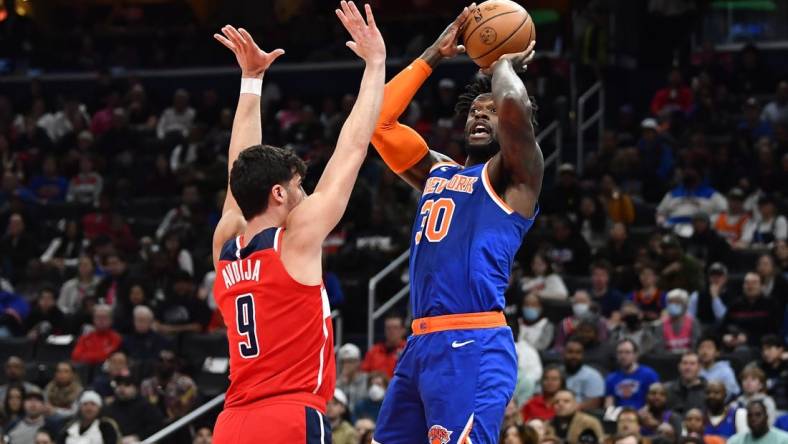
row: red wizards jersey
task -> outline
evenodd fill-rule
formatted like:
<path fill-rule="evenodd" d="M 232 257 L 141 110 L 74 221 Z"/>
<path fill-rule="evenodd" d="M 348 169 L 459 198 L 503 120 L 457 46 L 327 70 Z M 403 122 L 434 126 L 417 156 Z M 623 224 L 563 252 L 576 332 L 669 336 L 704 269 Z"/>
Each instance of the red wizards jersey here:
<path fill-rule="evenodd" d="M 323 412 L 335 389 L 335 368 L 332 325 L 327 295 L 322 285 L 309 286 L 296 282 L 285 269 L 279 255 L 279 249 L 284 229 L 273 227 L 257 233 L 244 248 L 240 237 L 228 241 L 222 248 L 214 285 L 214 296 L 227 327 L 230 359 L 230 386 L 226 395 L 225 408 L 248 407 L 256 403 L 279 402 L 300 403 Z"/>

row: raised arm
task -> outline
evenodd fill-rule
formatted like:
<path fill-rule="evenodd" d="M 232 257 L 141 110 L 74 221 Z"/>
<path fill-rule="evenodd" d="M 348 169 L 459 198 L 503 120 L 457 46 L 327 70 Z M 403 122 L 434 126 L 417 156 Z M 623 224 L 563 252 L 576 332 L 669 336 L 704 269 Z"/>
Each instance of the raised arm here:
<path fill-rule="evenodd" d="M 401 124 L 398 120 L 433 69 L 441 60 L 453 57 L 464 51 L 464 47 L 457 44 L 459 32 L 469 15 L 469 9 L 467 6 L 454 21 L 446 28 L 433 45 L 426 49 L 422 55 L 391 80 L 386 86 L 381 114 L 372 137 L 372 143 L 388 166 L 414 188 L 421 190 L 433 164 L 444 161 L 451 161 L 449 157 L 429 149 L 425 141 L 418 133 L 408 126 Z"/>
<path fill-rule="evenodd" d="M 245 227 L 245 221 L 229 186 L 229 174 L 234 163 L 241 151 L 252 146 L 262 144 L 262 137 L 260 104 L 260 95 L 264 73 L 275 59 L 285 53 L 281 48 L 268 53 L 262 51 L 244 28 L 236 29 L 228 24 L 221 30 L 223 35 L 214 34 L 215 38 L 234 53 L 242 71 L 241 90 L 234 118 L 228 154 L 228 184 L 221 218 L 214 232 L 212 249 L 214 266 L 216 266 L 221 249 L 224 243 L 240 233 Z"/>
<path fill-rule="evenodd" d="M 286 268 L 295 279 L 304 284 L 313 285 L 321 282 L 321 251 L 323 241 L 340 220 L 345 211 L 360 168 L 366 156 L 371 137 L 382 106 L 385 77 L 385 44 L 377 27 L 370 6 L 366 5 L 366 22 L 353 2 L 343 1 L 336 14 L 353 39 L 346 45 L 366 63 L 357 100 L 340 133 L 336 147 L 313 193 L 293 209 L 288 217 L 281 249 L 281 256 Z"/>
<path fill-rule="evenodd" d="M 489 179 L 498 192 L 502 192 L 505 200 L 510 207 L 522 215 L 529 218 L 534 216 L 539 195 L 541 190 L 544 168 L 544 157 L 535 138 L 535 131 L 532 121 L 533 107 L 524 84 L 515 71 L 524 69 L 533 58 L 535 41 L 524 52 L 502 56 L 489 70 L 492 74 L 492 94 L 498 117 L 498 141 L 500 145 L 500 153 L 491 159 L 488 169 Z"/>

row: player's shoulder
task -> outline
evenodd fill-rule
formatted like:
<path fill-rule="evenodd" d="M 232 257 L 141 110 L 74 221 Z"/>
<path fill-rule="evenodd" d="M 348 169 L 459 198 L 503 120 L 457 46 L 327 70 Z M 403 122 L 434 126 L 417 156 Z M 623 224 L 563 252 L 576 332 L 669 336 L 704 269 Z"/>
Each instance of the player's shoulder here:
<path fill-rule="evenodd" d="M 429 174 L 431 176 L 436 175 L 440 175 L 453 174 L 464 169 L 464 167 L 456 162 L 446 160 L 436 162 L 430 167 Z"/>
<path fill-rule="evenodd" d="M 242 247 L 242 236 L 237 236 L 226 241 L 222 247 L 220 255 L 220 261 L 232 261 L 245 258 L 256 252 L 268 250 L 272 249 L 277 250 L 283 229 L 278 227 L 271 227 L 260 232 L 255 235 L 246 246 Z"/>

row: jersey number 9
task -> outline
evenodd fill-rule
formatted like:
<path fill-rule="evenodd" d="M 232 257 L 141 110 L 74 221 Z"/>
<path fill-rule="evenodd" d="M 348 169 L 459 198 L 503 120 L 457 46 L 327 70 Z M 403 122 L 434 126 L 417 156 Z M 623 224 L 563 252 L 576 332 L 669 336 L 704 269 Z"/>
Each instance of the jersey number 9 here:
<path fill-rule="evenodd" d="M 236 298 L 237 328 L 237 333 L 245 338 L 245 342 L 239 342 L 238 346 L 241 357 L 248 359 L 259 356 L 259 349 L 256 335 L 255 322 L 255 312 L 254 299 L 252 294 L 244 294 Z"/>

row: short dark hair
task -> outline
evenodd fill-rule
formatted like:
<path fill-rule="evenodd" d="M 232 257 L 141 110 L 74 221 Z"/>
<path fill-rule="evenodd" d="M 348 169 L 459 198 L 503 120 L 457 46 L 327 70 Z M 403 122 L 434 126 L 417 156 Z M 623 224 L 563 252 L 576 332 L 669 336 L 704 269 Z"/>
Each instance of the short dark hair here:
<path fill-rule="evenodd" d="M 616 350 L 617 350 L 619 346 L 625 343 L 628 343 L 632 345 L 634 353 L 638 354 L 639 352 L 639 346 L 633 339 L 626 337 L 617 341 L 616 346 Z"/>
<path fill-rule="evenodd" d="M 584 352 L 585 350 L 585 346 L 583 342 L 574 334 L 571 334 L 566 340 L 564 345 L 564 349 L 570 343 L 575 343 L 580 345 L 583 349 Z"/>
<path fill-rule="evenodd" d="M 761 345 L 762 347 L 766 346 L 783 347 L 785 346 L 784 341 L 777 335 L 773 334 L 769 334 L 761 337 Z"/>
<path fill-rule="evenodd" d="M 458 97 L 455 107 L 455 115 L 458 117 L 466 117 L 471 108 L 473 103 L 479 95 L 492 94 L 492 85 L 491 78 L 487 76 L 481 76 L 476 78 L 473 82 L 465 86 L 465 92 Z M 531 104 L 531 123 L 536 130 L 538 124 L 536 114 L 538 109 L 533 96 L 529 96 L 529 100 Z"/>
<path fill-rule="evenodd" d="M 610 262 L 605 259 L 598 259 L 591 264 L 590 270 L 592 271 L 595 269 L 602 269 L 606 271 L 609 275 L 612 271 L 612 266 Z"/>
<path fill-rule="evenodd" d="M 229 181 L 231 191 L 245 219 L 250 219 L 265 211 L 268 205 L 268 194 L 274 185 L 284 183 L 290 180 L 297 174 L 303 177 L 306 172 L 306 164 L 294 153 L 286 149 L 265 145 L 255 145 L 242 151 L 232 166 Z"/>

